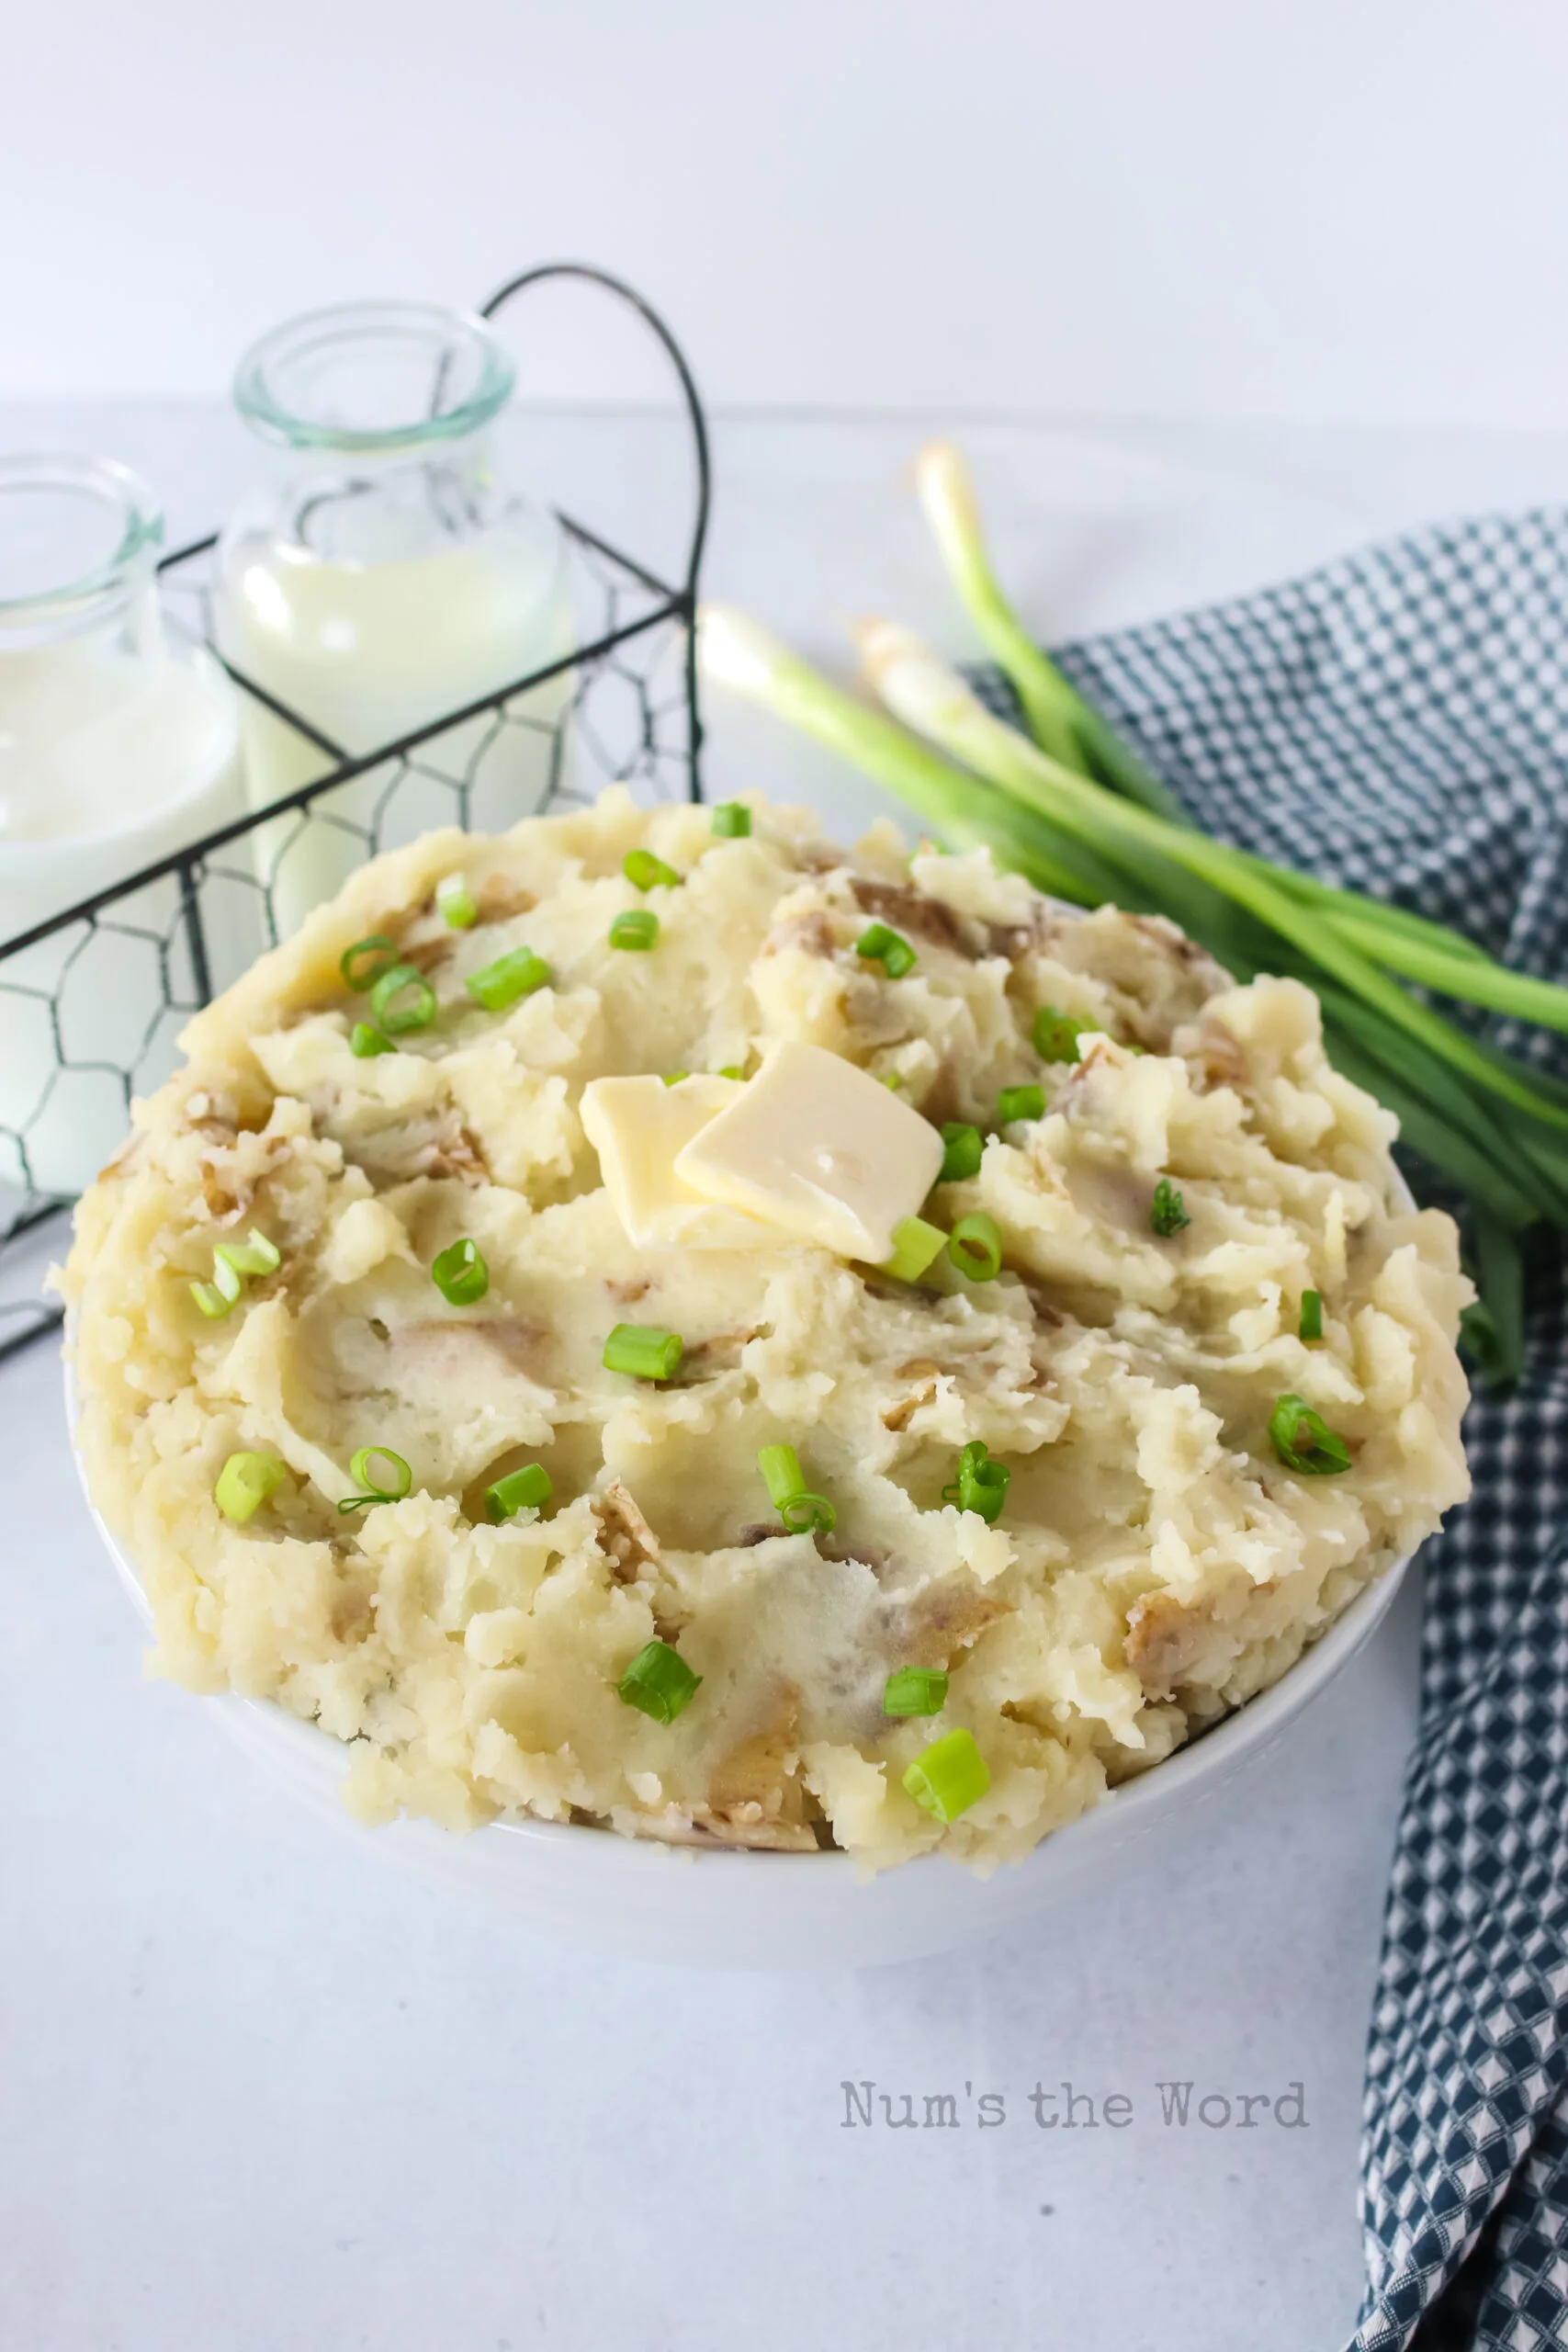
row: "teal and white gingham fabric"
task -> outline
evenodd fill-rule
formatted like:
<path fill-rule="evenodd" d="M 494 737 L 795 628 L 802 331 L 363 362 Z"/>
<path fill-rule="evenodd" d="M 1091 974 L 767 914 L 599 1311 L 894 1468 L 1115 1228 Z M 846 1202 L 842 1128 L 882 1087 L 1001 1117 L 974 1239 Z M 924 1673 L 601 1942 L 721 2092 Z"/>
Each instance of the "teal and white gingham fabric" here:
<path fill-rule="evenodd" d="M 1476 1400 L 1465 1426 L 1476 1492 L 1427 1549 L 1422 1725 L 1404 1794 L 1367 2060 L 1361 2198 L 1368 2286 L 1353 2352 L 1492 2352 L 1568 2346 L 1568 1312 L 1560 1245 L 1544 1236 L 1529 1272 L 1528 1372 L 1511 1398 Z M 1430 528 L 1337 561 L 1284 588 L 1063 650 L 1060 663 L 1208 829 L 1253 849 L 1452 923 L 1522 970 L 1568 980 L 1568 511 L 1546 510 Z M 1497 1039 L 1568 1078 L 1568 1040 L 1494 1021 Z"/>

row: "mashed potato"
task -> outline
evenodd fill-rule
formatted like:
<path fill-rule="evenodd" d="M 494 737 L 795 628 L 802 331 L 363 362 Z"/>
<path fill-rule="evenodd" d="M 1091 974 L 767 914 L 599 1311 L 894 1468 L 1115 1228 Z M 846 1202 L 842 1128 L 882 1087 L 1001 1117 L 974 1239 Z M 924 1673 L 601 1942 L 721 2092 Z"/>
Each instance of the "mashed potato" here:
<path fill-rule="evenodd" d="M 82 1203 L 68 1270 L 84 1454 L 96 1504 L 141 1571 L 156 1623 L 155 1669 L 193 1689 L 267 1698 L 347 1744 L 346 1802 L 367 1821 L 412 1808 L 460 1830 L 516 1811 L 662 1838 L 802 1850 L 836 1843 L 875 1867 L 937 1847 L 982 1867 L 1017 1855 L 1281 1675 L 1347 1604 L 1466 1494 L 1456 1319 L 1469 1295 L 1448 1219 L 1403 1208 L 1390 1154 L 1395 1120 L 1325 1062 L 1314 996 L 1286 979 L 1238 987 L 1162 922 L 1056 907 L 976 855 L 907 854 L 890 828 L 842 855 L 804 814 L 754 804 L 749 838 L 716 836 L 705 808 L 640 811 L 618 790 L 584 812 L 525 823 L 497 841 L 443 831 L 378 861 L 188 1027 L 186 1066 L 138 1114 L 132 1140 Z M 1000 1275 L 971 1281 L 944 1252 L 912 1283 L 773 1228 L 733 1247 L 637 1247 L 622 1225 L 581 1116 L 584 1087 L 607 1075 L 757 1072 L 782 1040 L 820 1046 L 886 1081 L 929 1122 L 972 1122 L 987 1135 L 977 1170 L 931 1193 L 928 1223 L 988 1214 L 1001 1238 Z M 339 956 L 376 933 L 429 977 L 439 1013 L 393 1051 L 359 1058 Z M 951 1822 L 927 1812 L 902 1783 L 913 1758 L 954 1730 L 973 1735 L 989 1786 Z M 837 1516 L 831 1531 L 787 1532 L 758 1470 L 759 1448 L 784 1442 Z M 1279 1396 L 1304 1398 L 1348 1450 L 1344 1470 L 1300 1475 L 1269 1440 Z M 617 1686 L 650 1641 L 670 1645 L 701 1684 L 672 1722 L 637 1711 Z M 605 1335 L 625 1321 L 678 1332 L 684 1356 L 667 1382 L 604 1369 Z M 190 1289 L 254 1228 L 281 1253 L 218 1318 L 201 1313 Z M 521 947 L 545 959 L 550 980 L 495 1012 L 472 1001 L 465 978 Z M 251 1518 L 224 1517 L 213 1489 L 234 1452 L 273 1455 L 285 1472 Z M 412 1472 L 407 1498 L 342 1511 L 358 1448 L 389 1447 Z M 1011 1474 L 995 1521 L 942 1498 L 972 1441 Z M 435 1257 L 466 1238 L 489 1268 L 483 1298 L 454 1306 L 431 1278 Z M 886 1679 L 909 1665 L 946 1670 L 939 1714 L 886 1715 Z M 492 1525 L 488 1487 L 527 1463 L 548 1471 L 550 1498 Z M 1074 1059 L 1042 1060 L 1031 1038 L 1043 1005 L 1079 1024 Z M 886 924 L 917 956 L 897 978 L 855 949 L 869 922 Z M 613 948 L 611 920 L 634 908 L 659 914 L 651 951 Z M 479 920 L 449 929 L 433 892 L 450 873 L 466 877 Z M 1044 1114 L 997 1127 L 998 1089 L 1039 1085 Z M 643 895 L 621 866 L 646 848 L 681 878 Z M 1159 1231 L 1150 1210 L 1163 1178 L 1188 1222 Z M 1322 1295 L 1322 1341 L 1298 1337 L 1306 1291 Z"/>

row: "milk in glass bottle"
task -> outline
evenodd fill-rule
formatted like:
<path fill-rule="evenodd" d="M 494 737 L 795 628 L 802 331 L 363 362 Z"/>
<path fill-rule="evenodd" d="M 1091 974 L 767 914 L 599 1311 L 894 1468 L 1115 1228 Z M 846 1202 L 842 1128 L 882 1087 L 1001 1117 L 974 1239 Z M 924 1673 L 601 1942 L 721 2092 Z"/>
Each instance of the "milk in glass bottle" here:
<path fill-rule="evenodd" d="M 250 697 L 244 716 L 251 806 L 263 810 L 346 757 L 361 757 L 570 653 L 573 634 L 563 535 L 554 518 L 525 499 L 500 476 L 490 428 L 512 392 L 515 374 L 509 355 L 479 320 L 419 303 L 351 304 L 298 318 L 265 337 L 240 364 L 235 396 L 244 420 L 276 454 L 272 482 L 242 507 L 221 541 L 217 639 L 235 671 L 310 722 L 317 742 Z M 558 777 L 571 678 L 566 670 L 525 695 L 440 732 L 400 763 L 388 762 L 259 829 L 254 849 L 280 937 L 333 892 L 367 853 L 362 832 L 374 825 L 383 848 L 458 817 L 458 799 L 444 780 L 468 785 L 470 825 L 496 831 L 537 809 Z"/>
<path fill-rule="evenodd" d="M 245 813 L 239 775 L 237 699 L 217 662 L 169 621 L 159 606 L 153 573 L 164 525 L 152 492 L 125 467 L 66 454 L 0 457 L 0 948 Z M 0 1227 L 21 1199 L 80 1191 L 122 1141 L 131 1085 L 144 1093 L 167 1072 L 176 1032 L 207 989 L 222 986 L 263 944 L 258 894 L 248 873 L 234 889 L 220 877 L 186 895 L 170 876 L 102 910 L 101 916 L 0 957 Z"/>

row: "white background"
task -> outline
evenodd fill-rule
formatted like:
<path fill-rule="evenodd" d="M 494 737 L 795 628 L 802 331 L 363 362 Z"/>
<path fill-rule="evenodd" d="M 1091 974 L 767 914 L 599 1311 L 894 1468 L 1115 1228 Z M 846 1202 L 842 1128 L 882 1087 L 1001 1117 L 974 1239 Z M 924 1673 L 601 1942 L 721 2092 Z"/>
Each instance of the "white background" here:
<path fill-rule="evenodd" d="M 57 0 L 6 11 L 0 186 L 6 298 L 0 391 L 219 391 L 243 343 L 288 311 L 361 292 L 476 300 L 521 261 L 579 253 L 624 270 L 670 311 L 715 402 L 960 408 L 1090 416 L 1555 425 L 1568 383 L 1568 149 L 1562 130 L 1568 16 L 1560 0 L 268 0 L 263 7 L 191 0 Z M 638 388 L 624 348 L 587 324 L 537 361 L 536 389 L 611 396 Z"/>
<path fill-rule="evenodd" d="M 967 650 L 899 476 L 923 432 L 956 426 L 975 457 L 1006 572 L 1037 628 L 1062 635 L 1252 586 L 1424 515 L 1568 493 L 1568 166 L 1560 123 L 1568 9 L 1512 0 L 1113 0 L 1081 6 L 726 0 L 470 0 L 463 6 L 57 3 L 11 11 L 0 40 L 0 445 L 96 447 L 140 464 L 162 489 L 175 538 L 219 521 L 254 462 L 221 399 L 242 343 L 295 309 L 368 292 L 473 300 L 524 262 L 573 252 L 621 269 L 667 309 L 718 413 L 712 583 L 831 660 L 844 617 L 879 605 Z M 0 1366 L 10 1478 L 0 1525 L 6 1639 L 0 1645 L 0 2343 L 36 2352 L 924 2352 L 927 2345 L 1058 2352 L 1337 2352 L 1360 2291 L 1354 2196 L 1361 2054 L 1404 1758 L 1416 1725 L 1416 1594 L 1284 1746 L 1121 1888 L 968 1959 L 820 1978 L 694 1978 L 638 1962 L 575 1959 L 398 1876 L 369 1838 L 296 1813 L 185 1696 L 139 1681 L 137 1632 L 75 1496 L 48 1350 Z M 529 425 L 536 480 L 649 556 L 670 561 L 685 491 L 678 436 L 660 420 L 556 415 Z M 524 343 L 527 389 L 556 401 L 638 402 L 663 390 L 634 339 L 566 298 Z M 713 777 L 812 797 L 842 834 L 873 805 L 841 770 L 728 709 L 714 709 Z M 840 2131 L 845 2075 L 903 2091 L 1003 2087 L 1014 2120 L 1002 2134 L 856 2138 Z M 1309 2128 L 1243 2138 L 1164 2132 L 1153 2084 L 1174 2074 L 1236 2094 L 1305 2082 Z M 1022 2095 L 1063 2077 L 1135 2098 L 1135 2129 L 1045 2139 Z"/>

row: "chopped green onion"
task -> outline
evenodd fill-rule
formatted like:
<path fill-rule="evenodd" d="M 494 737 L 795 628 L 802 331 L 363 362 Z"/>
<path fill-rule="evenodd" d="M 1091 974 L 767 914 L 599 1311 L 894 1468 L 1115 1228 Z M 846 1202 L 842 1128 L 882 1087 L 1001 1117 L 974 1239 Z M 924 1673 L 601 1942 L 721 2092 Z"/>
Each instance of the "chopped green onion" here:
<path fill-rule="evenodd" d="M 667 1087 L 672 1087 L 680 1083 L 691 1075 L 689 1071 L 682 1069 L 677 1069 L 662 1076 L 662 1083 Z"/>
<path fill-rule="evenodd" d="M 387 1447 L 374 1444 L 358 1449 L 351 1459 L 349 1475 L 364 1489 L 342 1500 L 337 1507 L 340 1516 L 367 1506 L 394 1502 L 405 1497 L 412 1488 L 412 1473 L 408 1462 Z M 372 1465 L 377 1460 L 391 1466 L 378 1476 Z"/>
<path fill-rule="evenodd" d="M 424 1029 L 434 1020 L 438 1005 L 434 989 L 423 973 L 408 964 L 395 964 L 378 978 L 370 992 L 370 1006 L 383 1031 L 390 1036 Z"/>
<path fill-rule="evenodd" d="M 836 1525 L 836 1510 L 828 1498 L 812 1491 L 803 1489 L 780 1506 L 780 1514 L 786 1530 L 792 1533 L 813 1532 L 831 1532 Z"/>
<path fill-rule="evenodd" d="M 878 1081 L 890 1091 L 897 1091 L 902 1082 L 900 1075 L 897 1070 L 889 1070 L 879 1074 Z"/>
<path fill-rule="evenodd" d="M 648 1381 L 670 1380 L 679 1368 L 683 1351 L 683 1341 L 678 1334 L 660 1328 L 621 1323 L 607 1336 L 603 1354 L 603 1366 L 610 1371 Z"/>
<path fill-rule="evenodd" d="M 1159 1237 L 1169 1238 L 1190 1224 L 1191 1220 L 1185 1207 L 1181 1193 L 1165 1177 L 1161 1177 L 1156 1186 L 1150 1211 L 1150 1228 Z"/>
<path fill-rule="evenodd" d="M 1004 1126 L 1017 1121 L 1037 1121 L 1044 1115 L 1045 1101 L 1043 1088 L 1037 1084 L 1025 1084 L 999 1091 L 998 1100 L 998 1124 Z"/>
<path fill-rule="evenodd" d="M 912 1667 L 897 1670 L 887 1678 L 884 1691 L 883 1713 L 898 1718 L 939 1715 L 946 1701 L 950 1677 L 945 1669 Z"/>
<path fill-rule="evenodd" d="M 285 1476 L 286 1464 L 275 1455 L 254 1452 L 237 1452 L 228 1457 L 213 1488 L 215 1504 L 225 1517 L 240 1524 L 247 1521 L 276 1490 Z"/>
<path fill-rule="evenodd" d="M 478 908 L 465 876 L 459 872 L 445 876 L 436 886 L 434 896 L 436 907 L 449 927 L 459 930 L 472 927 L 478 920 Z"/>
<path fill-rule="evenodd" d="M 363 1021 L 356 1021 L 353 1025 L 349 1040 L 352 1054 L 356 1057 L 367 1058 L 396 1052 L 398 1047 L 381 1031 Z"/>
<path fill-rule="evenodd" d="M 281 1262 L 281 1254 L 274 1241 L 253 1227 L 246 1243 L 220 1242 L 214 1245 L 214 1257 L 220 1266 L 227 1264 L 239 1278 L 270 1273 L 276 1271 Z M 218 1278 L 221 1285 L 222 1278 L 220 1272 Z"/>
<path fill-rule="evenodd" d="M 470 997 L 486 1010 L 497 1012 L 550 982 L 550 967 L 530 948 L 522 947 L 509 952 L 467 978 L 464 985 Z"/>
<path fill-rule="evenodd" d="M 340 971 L 346 986 L 352 992 L 360 993 L 371 988 L 378 979 L 400 963 L 400 953 L 396 942 L 387 935 L 374 934 L 358 941 L 346 949 L 340 959 Z"/>
<path fill-rule="evenodd" d="M 744 1082 L 744 1065 L 723 1066 L 716 1074 L 722 1078 L 739 1082 Z"/>
<path fill-rule="evenodd" d="M 999 1272 L 1002 1256 L 1000 1230 L 994 1217 L 984 1212 L 976 1212 L 956 1220 L 948 1241 L 949 1257 L 961 1272 L 971 1281 L 990 1280 Z"/>
<path fill-rule="evenodd" d="M 553 1491 L 552 1481 L 543 1465 L 536 1463 L 524 1465 L 505 1476 L 487 1488 L 484 1498 L 487 1515 L 493 1523 L 501 1524 L 524 1509 L 541 1510 L 550 1500 Z"/>
<path fill-rule="evenodd" d="M 756 1460 L 771 1498 L 779 1509 L 795 1495 L 806 1490 L 806 1483 L 795 1449 L 787 1443 L 776 1443 L 761 1448 Z"/>
<path fill-rule="evenodd" d="M 1035 1049 L 1043 1060 L 1053 1063 L 1076 1064 L 1081 1060 L 1078 1039 L 1089 1023 L 1046 1003 L 1037 1008 L 1033 1017 L 1032 1040 Z"/>
<path fill-rule="evenodd" d="M 1335 1475 L 1348 1469 L 1351 1458 L 1348 1446 L 1300 1396 L 1288 1393 L 1278 1397 L 1269 1422 L 1269 1433 L 1278 1457 L 1289 1468 L 1303 1475 Z"/>
<path fill-rule="evenodd" d="M 966 1123 L 945 1122 L 940 1129 L 944 1146 L 944 1154 L 937 1181 L 942 1182 L 966 1180 L 978 1172 L 983 1156 L 984 1141 L 978 1127 Z"/>
<path fill-rule="evenodd" d="M 742 804 L 732 801 L 716 805 L 713 809 L 711 831 L 716 836 L 733 838 L 749 837 L 751 831 L 751 812 Z"/>
<path fill-rule="evenodd" d="M 650 910 L 637 910 L 621 912 L 615 916 L 609 928 L 608 938 L 611 946 L 618 949 L 645 951 L 652 949 L 658 942 L 660 928 L 659 916 Z"/>
<path fill-rule="evenodd" d="M 246 1277 L 274 1272 L 281 1262 L 281 1255 L 274 1242 L 253 1227 L 247 1242 L 221 1241 L 213 1245 L 214 1276 L 212 1283 L 197 1281 L 190 1283 L 191 1295 L 201 1313 L 212 1319 L 222 1318 L 241 1296 Z"/>
<path fill-rule="evenodd" d="M 673 1722 L 691 1702 L 704 1678 L 694 1674 L 674 1648 L 660 1640 L 651 1640 L 630 1662 L 616 1687 L 619 1699 L 665 1725 Z"/>
<path fill-rule="evenodd" d="M 350 1476 L 363 1484 L 367 1490 L 394 1499 L 406 1496 L 412 1486 L 412 1470 L 406 1461 L 390 1450 L 377 1444 L 371 1444 L 357 1450 L 351 1459 Z M 383 1475 L 379 1484 L 370 1464 L 378 1459 L 391 1465 L 390 1472 Z"/>
<path fill-rule="evenodd" d="M 1303 1292 L 1300 1313 L 1299 1336 L 1304 1342 L 1321 1341 L 1324 1334 L 1322 1295 L 1313 1288 Z"/>
<path fill-rule="evenodd" d="M 231 1263 L 218 1255 L 220 1244 L 214 1246 L 214 1283 L 191 1282 L 191 1295 L 203 1314 L 213 1319 L 219 1319 L 227 1314 L 240 1297 L 243 1285 L 242 1276 Z"/>
<path fill-rule="evenodd" d="M 226 1253 L 220 1255 L 224 1245 L 214 1245 L 214 1283 L 220 1295 L 231 1305 L 238 1301 L 243 1287 L 243 1276 Z"/>
<path fill-rule="evenodd" d="M 816 1530 L 829 1533 L 836 1524 L 836 1511 L 827 1498 L 807 1489 L 795 1448 L 783 1442 L 760 1449 L 757 1462 L 771 1497 L 790 1533 Z"/>
<path fill-rule="evenodd" d="M 947 1239 L 944 1232 L 917 1216 L 902 1219 L 894 1233 L 894 1249 L 890 1257 L 880 1264 L 878 1271 L 898 1280 L 913 1283 L 927 1271 L 942 1250 Z"/>
<path fill-rule="evenodd" d="M 986 1442 L 976 1440 L 965 1444 L 961 1453 L 956 1481 L 942 1489 L 942 1499 L 964 1510 L 974 1511 L 989 1523 L 995 1523 L 1004 1507 L 1011 1473 L 1006 1465 L 989 1459 Z"/>
<path fill-rule="evenodd" d="M 464 1237 L 438 1254 L 430 1267 L 434 1282 L 448 1303 L 460 1307 L 475 1304 L 487 1294 L 490 1280 L 488 1266 L 475 1241 Z"/>
<path fill-rule="evenodd" d="M 902 936 L 883 922 L 873 922 L 855 942 L 855 954 L 863 960 L 881 962 L 886 978 L 893 979 L 902 977 L 914 967 L 918 960 L 915 951 Z"/>
<path fill-rule="evenodd" d="M 646 892 L 656 887 L 674 888 L 680 884 L 682 877 L 674 869 L 649 851 L 638 849 L 627 854 L 623 862 L 622 873 L 638 890 Z"/>
<path fill-rule="evenodd" d="M 902 1787 L 921 1807 L 944 1824 L 951 1823 L 986 1794 L 990 1785 L 989 1772 L 971 1733 L 962 1726 L 948 1733 L 921 1751 L 902 1774 Z"/>

